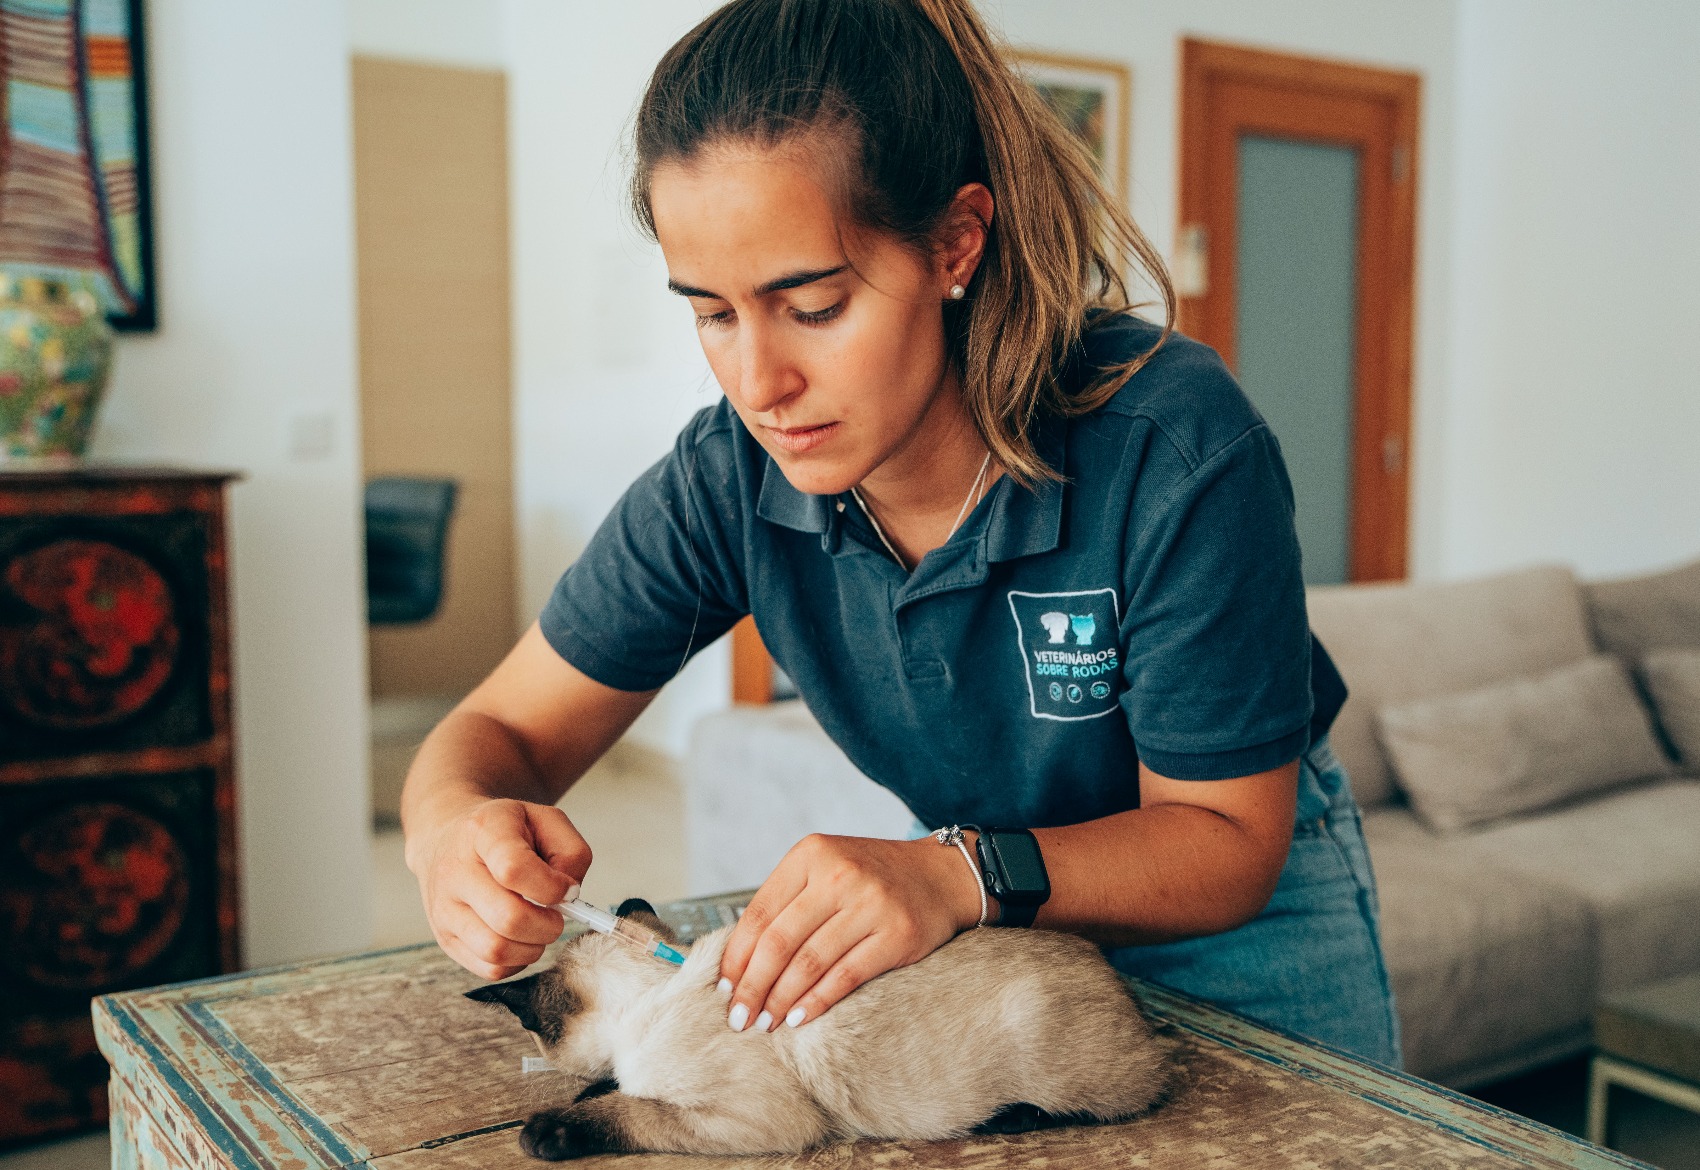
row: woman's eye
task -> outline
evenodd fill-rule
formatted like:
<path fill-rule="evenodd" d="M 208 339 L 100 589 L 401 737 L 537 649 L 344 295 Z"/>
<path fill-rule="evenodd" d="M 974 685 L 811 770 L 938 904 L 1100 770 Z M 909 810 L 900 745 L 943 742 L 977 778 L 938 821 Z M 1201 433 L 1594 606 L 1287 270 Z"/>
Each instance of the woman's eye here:
<path fill-rule="evenodd" d="M 793 310 L 795 318 L 801 323 L 807 325 L 821 325 L 829 322 L 840 315 L 844 307 L 843 301 L 823 309 L 812 311 Z"/>

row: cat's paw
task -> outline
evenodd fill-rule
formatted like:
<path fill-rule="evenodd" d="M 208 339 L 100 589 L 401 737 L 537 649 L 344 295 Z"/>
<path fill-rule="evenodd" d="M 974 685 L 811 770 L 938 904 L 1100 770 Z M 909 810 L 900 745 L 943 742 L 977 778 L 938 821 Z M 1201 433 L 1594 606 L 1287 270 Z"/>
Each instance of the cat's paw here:
<path fill-rule="evenodd" d="M 568 1110 L 553 1110 L 535 1113 L 520 1130 L 519 1143 L 525 1153 L 540 1160 L 559 1161 L 607 1152 L 617 1147 L 604 1120 Z"/>

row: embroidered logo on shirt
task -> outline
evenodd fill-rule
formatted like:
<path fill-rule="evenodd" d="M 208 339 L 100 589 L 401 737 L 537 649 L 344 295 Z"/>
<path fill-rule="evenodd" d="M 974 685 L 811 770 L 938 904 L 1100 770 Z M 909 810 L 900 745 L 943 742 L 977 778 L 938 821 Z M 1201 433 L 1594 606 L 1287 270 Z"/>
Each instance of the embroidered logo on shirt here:
<path fill-rule="evenodd" d="M 1116 709 L 1121 665 L 1115 633 L 1119 630 L 1119 608 L 1114 588 L 1054 593 L 1008 592 L 1028 684 L 1031 714 L 1038 719 L 1081 720 L 1105 715 Z"/>

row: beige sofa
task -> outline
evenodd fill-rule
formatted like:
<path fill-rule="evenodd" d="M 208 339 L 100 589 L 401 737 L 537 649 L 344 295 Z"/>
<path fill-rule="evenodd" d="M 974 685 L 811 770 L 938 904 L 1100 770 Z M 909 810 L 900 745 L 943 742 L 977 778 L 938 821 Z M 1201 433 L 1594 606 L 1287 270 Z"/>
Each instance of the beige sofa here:
<path fill-rule="evenodd" d="M 1666 775 L 1618 784 L 1556 805 L 1445 834 L 1430 829 L 1405 799 L 1376 727 L 1375 712 L 1390 705 L 1546 674 L 1603 651 L 1636 663 L 1647 651 L 1677 645 L 1700 647 L 1700 563 L 1665 574 L 1583 585 L 1565 568 L 1540 568 L 1457 585 L 1356 586 L 1311 591 L 1312 625 L 1333 654 L 1353 693 L 1332 730 L 1332 744 L 1351 775 L 1381 893 L 1384 946 L 1403 1024 L 1406 1067 L 1419 1075 L 1467 1088 L 1586 1047 L 1591 1008 L 1599 995 L 1700 966 L 1700 760 L 1668 765 Z"/>
<path fill-rule="evenodd" d="M 1455 695 L 1572 670 L 1603 650 L 1632 662 L 1657 646 L 1700 646 L 1699 563 L 1671 573 L 1585 586 L 1566 568 L 1538 568 L 1465 584 L 1324 587 L 1310 592 L 1312 622 L 1353 690 L 1332 731 L 1333 746 L 1352 776 L 1381 890 L 1385 949 L 1402 1020 L 1407 1068 L 1419 1075 L 1467 1088 L 1584 1048 L 1592 1004 L 1604 992 L 1700 967 L 1700 755 L 1687 775 L 1655 749 L 1655 777 L 1616 777 L 1589 793 L 1444 833 L 1433 830 L 1399 785 L 1377 714 Z M 756 885 L 791 844 L 809 831 L 905 836 L 912 820 L 897 799 L 859 775 L 798 702 L 718 713 L 697 726 L 685 768 L 688 866 L 693 893 Z M 1521 765 L 1539 757 L 1518 746 L 1519 720 L 1511 717 L 1495 758 Z M 1444 808 L 1448 770 L 1426 778 L 1426 809 Z M 1545 790 L 1537 784 L 1511 794 L 1525 804 Z M 1562 736 L 1542 741 L 1567 766 Z M 1583 725 L 1585 748 L 1600 743 Z M 1645 744 L 1630 771 L 1646 764 Z"/>

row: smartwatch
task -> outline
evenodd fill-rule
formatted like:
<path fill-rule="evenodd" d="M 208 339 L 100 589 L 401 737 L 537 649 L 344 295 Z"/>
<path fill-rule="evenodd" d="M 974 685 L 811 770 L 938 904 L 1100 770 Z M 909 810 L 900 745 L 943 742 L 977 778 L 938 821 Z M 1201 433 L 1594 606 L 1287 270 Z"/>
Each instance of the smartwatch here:
<path fill-rule="evenodd" d="M 1037 840 L 1031 831 L 1023 829 L 980 828 L 976 826 L 963 826 L 976 829 L 978 833 L 976 848 L 986 891 L 1000 903 L 1001 913 L 996 925 L 1008 927 L 1023 927 L 1032 925 L 1038 909 L 1049 897 L 1051 891 L 1048 876 Z"/>

